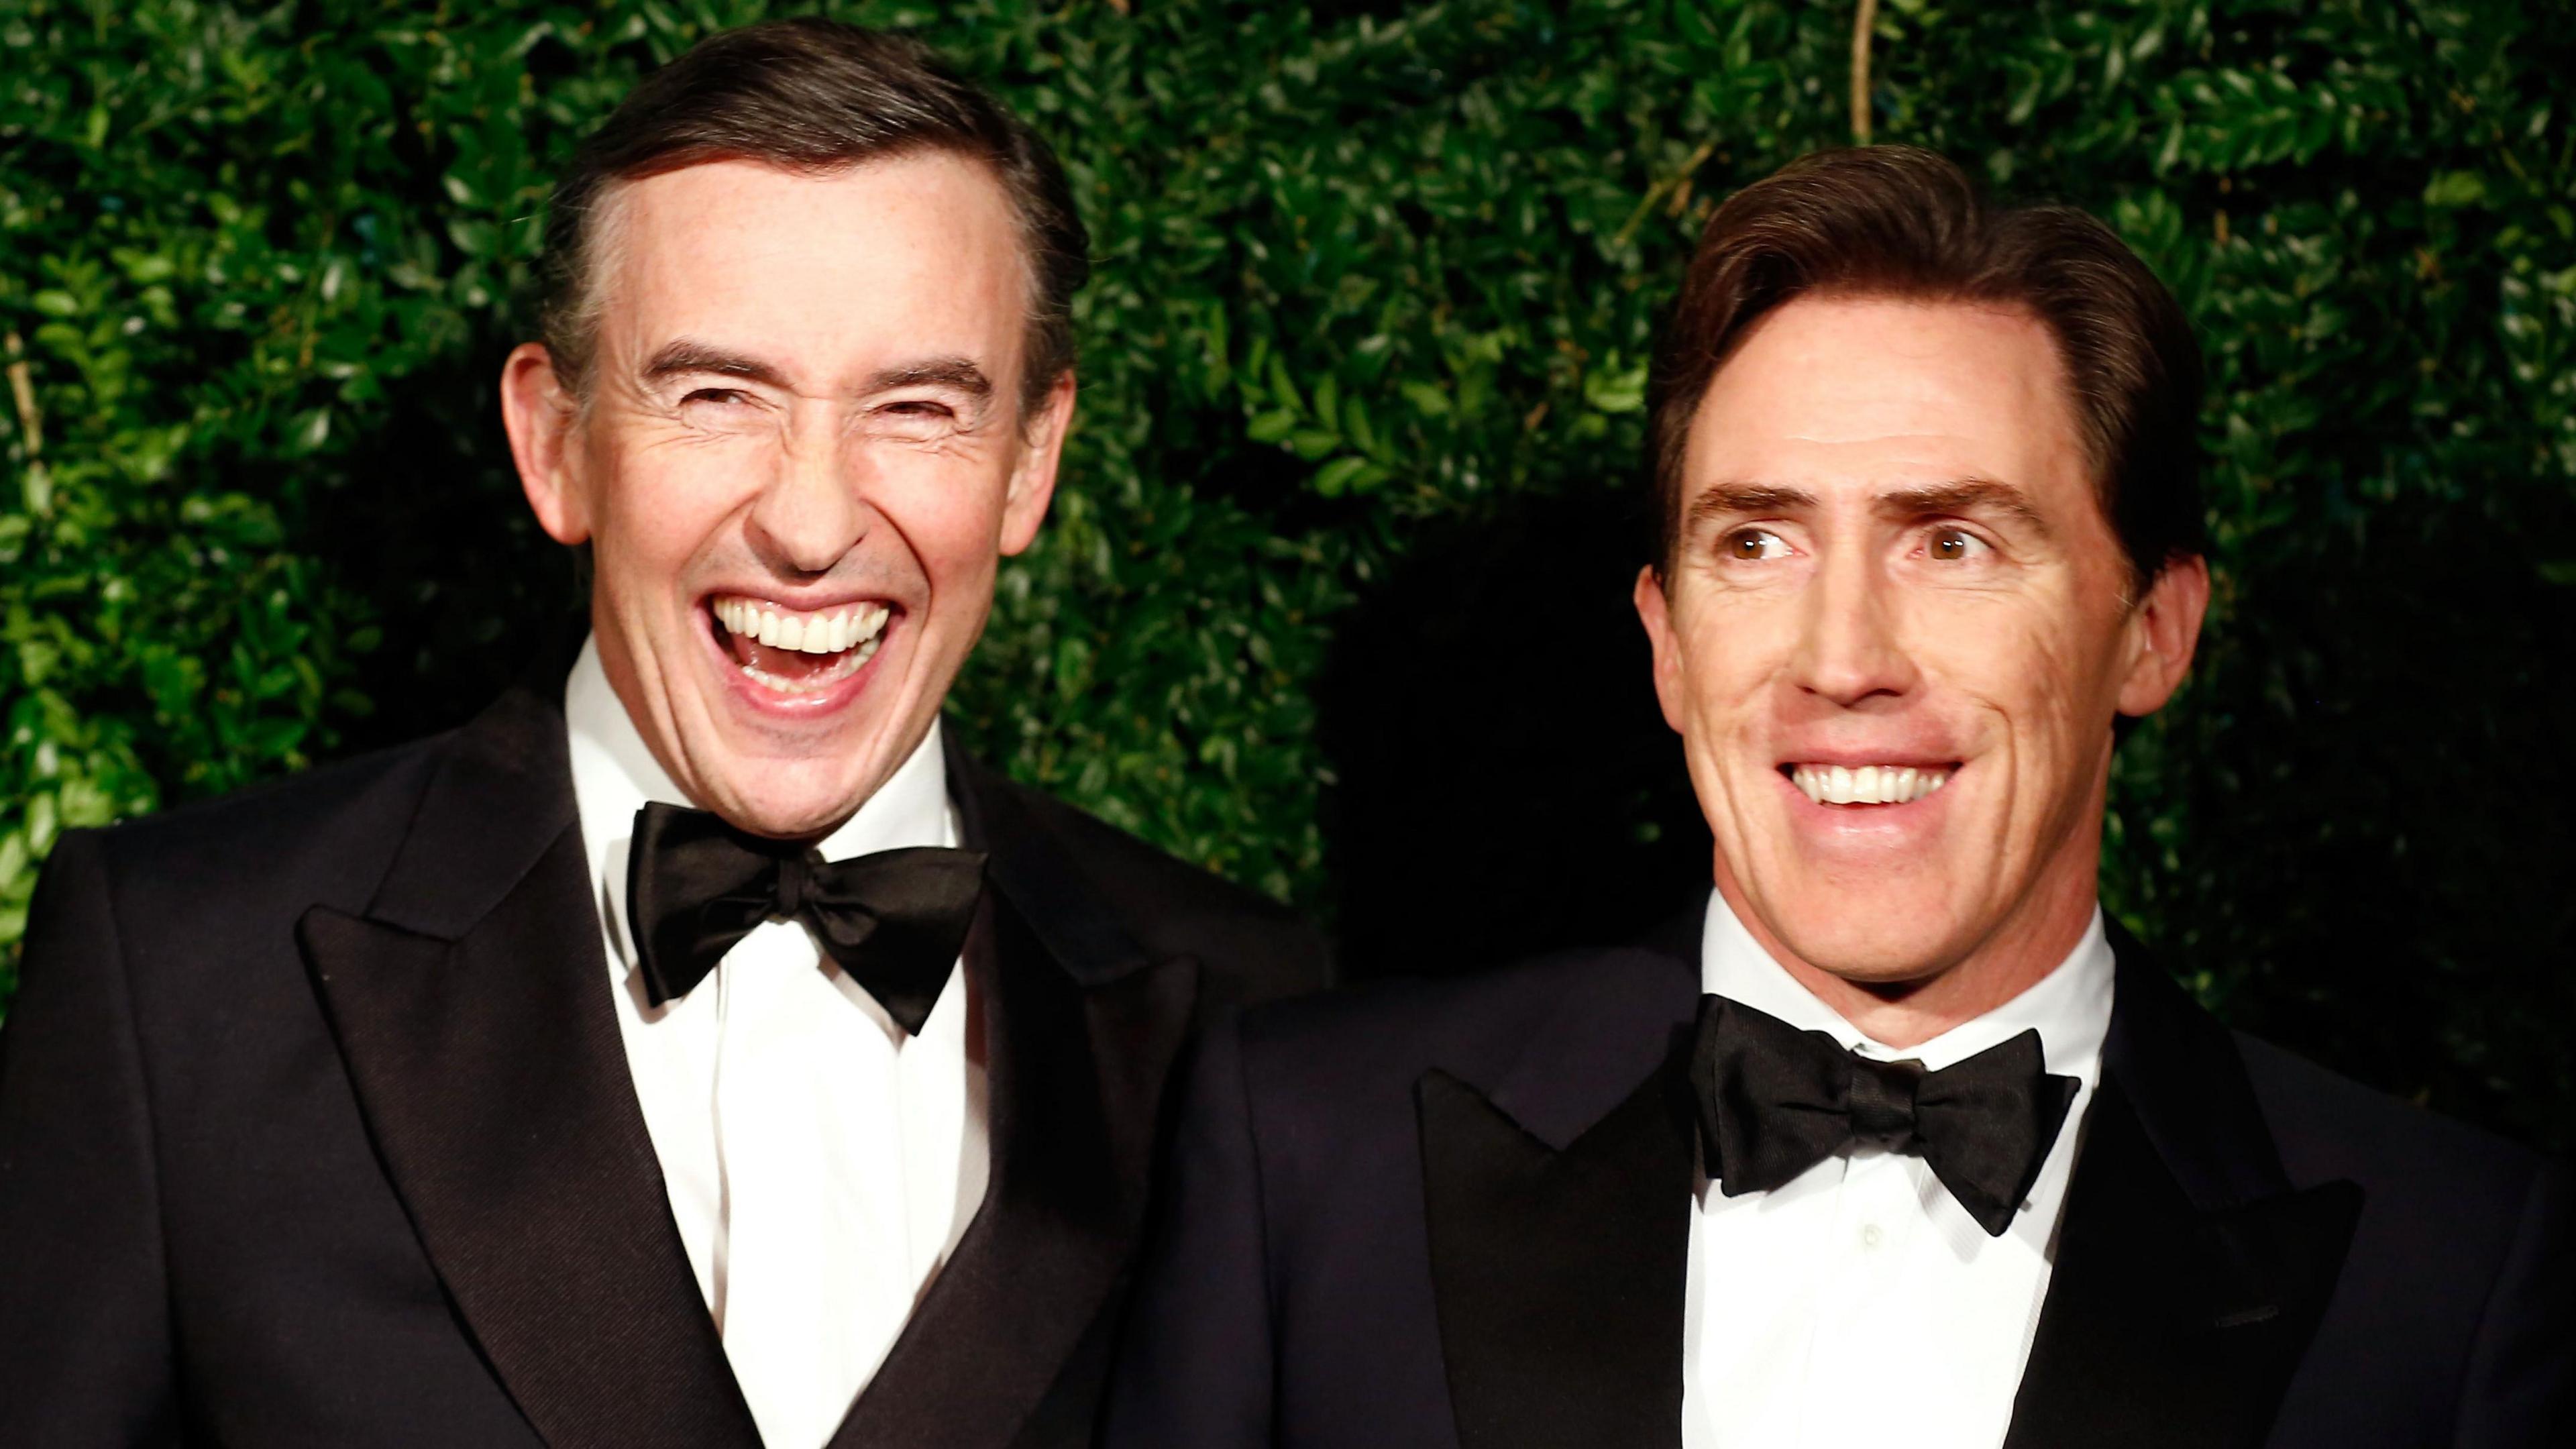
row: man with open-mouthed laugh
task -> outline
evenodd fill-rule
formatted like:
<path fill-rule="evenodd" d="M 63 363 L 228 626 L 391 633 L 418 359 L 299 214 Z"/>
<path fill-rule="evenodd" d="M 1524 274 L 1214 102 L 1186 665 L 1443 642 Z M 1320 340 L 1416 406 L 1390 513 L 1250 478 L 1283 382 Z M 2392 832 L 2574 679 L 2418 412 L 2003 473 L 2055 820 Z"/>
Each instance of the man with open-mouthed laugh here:
<path fill-rule="evenodd" d="M 549 209 L 543 338 L 509 354 L 500 393 L 518 475 L 542 528 L 589 557 L 588 635 L 460 730 L 246 797 L 63 841 L 35 904 L 0 1093 L 0 1443 L 717 1447 L 1034 1446 L 1086 1443 L 1161 1130 L 1166 1072 L 1203 1011 L 1321 984 L 1321 944 L 1288 914 L 982 768 L 942 732 L 940 708 L 988 617 L 1000 560 L 1030 546 L 1047 511 L 1076 397 L 1068 313 L 1087 247 L 1056 159 L 1028 128 L 908 41 L 801 20 L 718 35 L 647 80 L 579 150 Z"/>

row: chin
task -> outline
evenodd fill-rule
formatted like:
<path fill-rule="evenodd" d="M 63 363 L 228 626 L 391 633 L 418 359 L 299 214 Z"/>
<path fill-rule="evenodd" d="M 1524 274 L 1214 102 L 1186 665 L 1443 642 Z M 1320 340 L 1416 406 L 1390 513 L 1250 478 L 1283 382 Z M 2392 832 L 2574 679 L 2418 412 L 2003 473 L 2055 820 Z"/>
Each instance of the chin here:
<path fill-rule="evenodd" d="M 1810 966 L 1856 984 L 1891 987 L 1932 977 L 1954 964 L 1960 953 L 1955 931 L 1946 915 L 1908 907 L 1888 895 L 1857 893 L 1846 896 L 1798 903 L 1778 923 L 1784 947 Z"/>
<path fill-rule="evenodd" d="M 780 840 L 823 836 L 851 817 L 867 797 L 866 781 L 851 777 L 837 760 L 828 772 L 776 765 L 749 778 L 711 781 L 709 808 L 739 829 Z"/>

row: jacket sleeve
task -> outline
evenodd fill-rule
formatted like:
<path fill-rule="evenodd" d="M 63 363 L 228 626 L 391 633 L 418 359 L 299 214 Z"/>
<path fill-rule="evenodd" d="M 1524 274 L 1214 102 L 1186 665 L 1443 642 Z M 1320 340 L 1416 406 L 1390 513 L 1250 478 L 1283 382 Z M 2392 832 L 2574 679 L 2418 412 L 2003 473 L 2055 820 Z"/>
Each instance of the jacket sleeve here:
<path fill-rule="evenodd" d="M 2537 1171 L 2525 1196 L 2516 1237 L 2490 1293 L 2467 1368 L 2454 1443 L 2466 1449 L 2534 1449 L 2576 1443 L 2576 1181 L 2565 1165 L 2552 1161 Z"/>
<path fill-rule="evenodd" d="M 1230 1449 L 1271 1443 L 1273 1355 L 1263 1197 L 1236 1020 L 1230 1013 L 1211 1024 L 1199 1039 L 1173 1137 L 1168 1146 L 1151 1230 L 1112 1374 L 1100 1443 L 1107 1449 Z"/>
<path fill-rule="evenodd" d="M 90 1446 L 171 1444 L 178 1442 L 167 1290 L 151 1120 L 129 990 L 99 836 L 75 831 L 57 843 L 33 900 L 21 966 L 21 987 L 0 1036 L 0 1282 L 0 1444 Z"/>

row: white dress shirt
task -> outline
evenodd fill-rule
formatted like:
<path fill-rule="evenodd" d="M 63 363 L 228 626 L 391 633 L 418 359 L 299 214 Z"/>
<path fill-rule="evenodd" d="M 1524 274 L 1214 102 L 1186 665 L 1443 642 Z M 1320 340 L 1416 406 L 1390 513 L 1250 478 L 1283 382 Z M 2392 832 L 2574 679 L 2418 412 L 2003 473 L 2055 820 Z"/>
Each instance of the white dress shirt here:
<path fill-rule="evenodd" d="M 752 1413 L 768 1449 L 820 1449 L 873 1374 L 982 1201 L 988 1174 L 986 1075 L 965 970 L 954 968 L 920 1036 L 908 1039 L 880 1005 L 826 958 L 801 923 L 767 921 L 741 940 L 699 987 L 657 1009 L 650 1005 L 630 947 L 626 907 L 628 854 L 635 814 L 648 800 L 689 805 L 648 750 L 606 678 L 594 641 L 585 646 L 565 689 L 574 791 L 605 937 L 626 1056 L 683 1244 Z M 852 818 L 820 844 L 828 860 L 907 846 L 954 846 L 958 839 L 936 721 L 920 746 Z"/>
<path fill-rule="evenodd" d="M 1858 1449 L 1994 1449 L 2003 1442 L 2051 1269 L 2054 1235 L 2084 1120 L 2096 1088 L 2113 999 L 2113 961 L 2099 910 L 2074 952 L 2041 981 L 2005 1005 L 1908 1050 L 1892 1050 L 1864 1036 L 1804 988 L 1758 945 L 1718 893 L 1712 892 L 1703 939 L 1702 987 L 1879 1060 L 1914 1059 L 1937 1071 L 2036 1027 L 2049 1073 L 2076 1077 L 2082 1085 L 2024 1206 L 2002 1237 L 1989 1238 L 1916 1156 L 1863 1148 L 1832 1156 L 1778 1189 L 1728 1197 L 1703 1179 L 1690 1239 L 1685 1329 L 1684 1442 L 1688 1449 Z"/>

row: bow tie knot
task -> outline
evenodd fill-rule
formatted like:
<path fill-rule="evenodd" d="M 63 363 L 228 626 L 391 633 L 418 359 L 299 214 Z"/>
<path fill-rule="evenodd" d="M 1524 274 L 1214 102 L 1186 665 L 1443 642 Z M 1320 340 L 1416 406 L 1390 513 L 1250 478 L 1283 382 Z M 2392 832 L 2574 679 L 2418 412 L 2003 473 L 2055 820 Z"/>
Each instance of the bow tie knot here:
<path fill-rule="evenodd" d="M 781 856 L 777 862 L 772 919 L 794 920 L 805 912 L 808 890 L 808 878 L 811 867 L 823 863 L 819 850 L 810 850 L 800 856 Z"/>
<path fill-rule="evenodd" d="M 1893 1152 L 1906 1152 L 1918 1145 L 1916 1098 L 1925 1073 L 1919 1060 L 1883 1062 L 1850 1054 L 1851 1077 L 1845 1094 L 1852 1139 Z"/>
<path fill-rule="evenodd" d="M 1859 1056 L 1822 1032 L 1808 1032 L 1724 997 L 1706 996 L 1690 1076 L 1710 1171 L 1727 1197 L 1782 1187 L 1824 1159 L 1856 1145 L 1919 1155 L 1956 1201 L 1991 1236 L 2001 1236 L 2029 1192 L 2081 1084 L 2073 1077 L 2046 1074 L 2039 1035 L 2034 1029 L 1936 1072 L 1915 1060 L 1887 1062 Z"/>
<path fill-rule="evenodd" d="M 954 966 L 980 899 L 985 858 L 980 852 L 926 847 L 895 849 L 828 863 L 818 850 L 746 835 L 709 812 L 653 802 L 637 814 L 629 863 L 628 908 L 638 963 L 649 1000 L 657 1007 L 692 990 L 740 940 L 766 920 L 795 921 L 807 926 L 821 951 L 876 999 L 909 1035 L 920 1032 Z"/>

